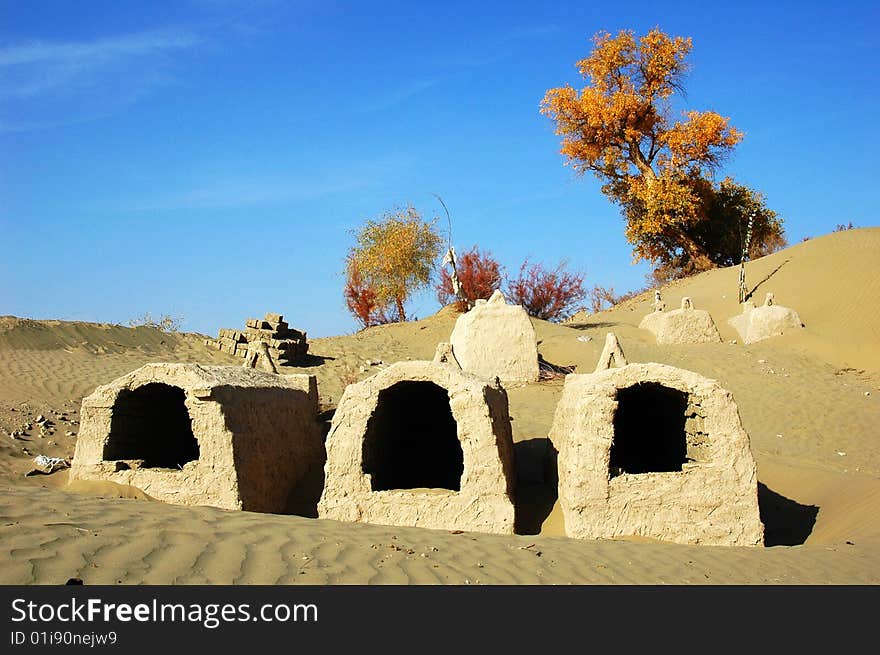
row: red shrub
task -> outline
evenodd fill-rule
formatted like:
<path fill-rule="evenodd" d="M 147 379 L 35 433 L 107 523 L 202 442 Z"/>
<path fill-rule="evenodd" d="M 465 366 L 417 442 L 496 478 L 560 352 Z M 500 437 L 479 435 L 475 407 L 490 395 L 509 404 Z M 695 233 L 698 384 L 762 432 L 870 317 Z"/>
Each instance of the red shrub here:
<path fill-rule="evenodd" d="M 344 292 L 347 307 L 350 312 L 364 328 L 395 321 L 394 316 L 389 313 L 386 307 L 380 306 L 377 301 L 377 292 L 363 280 L 357 265 L 350 259 L 347 268 L 347 279 Z"/>
<path fill-rule="evenodd" d="M 475 244 L 470 250 L 458 256 L 456 270 L 461 287 L 465 298 L 465 302 L 458 301 L 456 305 L 460 312 L 467 311 L 477 299 L 488 299 L 494 291 L 500 287 L 502 280 L 501 267 L 488 251 L 481 252 Z M 449 271 L 446 267 L 441 269 L 439 285 L 437 285 L 438 299 L 441 305 L 446 305 L 457 300 L 453 288 L 451 276 Z"/>
<path fill-rule="evenodd" d="M 530 316 L 551 321 L 559 321 L 565 319 L 578 309 L 577 304 L 584 300 L 587 294 L 583 286 L 585 276 L 580 273 L 572 273 L 565 270 L 566 262 L 561 262 L 554 271 L 547 271 L 541 263 L 529 266 L 527 260 L 521 265 L 518 278 L 508 281 L 508 297 L 512 302 L 522 305 Z"/>

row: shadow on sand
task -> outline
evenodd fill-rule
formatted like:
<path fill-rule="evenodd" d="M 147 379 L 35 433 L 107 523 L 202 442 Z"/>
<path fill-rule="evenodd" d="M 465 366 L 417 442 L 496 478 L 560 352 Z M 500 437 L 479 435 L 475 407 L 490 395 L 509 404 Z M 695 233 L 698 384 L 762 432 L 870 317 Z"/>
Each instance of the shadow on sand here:
<path fill-rule="evenodd" d="M 557 463 L 557 451 L 547 437 L 521 441 L 514 444 L 516 467 L 515 534 L 536 535 L 540 533 L 543 524 L 553 510 L 558 494 Z"/>
<path fill-rule="evenodd" d="M 335 357 L 325 356 L 313 354 L 307 354 L 299 360 L 295 365 L 296 368 L 304 368 L 321 366 L 327 361 L 332 361 L 336 359 Z"/>
<path fill-rule="evenodd" d="M 786 264 L 790 261 L 790 259 L 786 259 L 774 269 L 761 280 L 749 291 L 745 297 L 746 301 L 750 300 L 758 289 L 760 287 L 771 278 Z"/>
<path fill-rule="evenodd" d="M 803 544 L 812 532 L 820 508 L 812 505 L 803 505 L 776 492 L 759 482 L 758 487 L 758 495 L 760 516 L 765 528 L 765 546 L 793 546 Z"/>
<path fill-rule="evenodd" d="M 600 329 L 604 329 L 613 328 L 621 324 L 618 322 L 606 321 L 608 322 L 582 323 L 564 323 L 563 325 L 566 327 L 577 330 Z"/>

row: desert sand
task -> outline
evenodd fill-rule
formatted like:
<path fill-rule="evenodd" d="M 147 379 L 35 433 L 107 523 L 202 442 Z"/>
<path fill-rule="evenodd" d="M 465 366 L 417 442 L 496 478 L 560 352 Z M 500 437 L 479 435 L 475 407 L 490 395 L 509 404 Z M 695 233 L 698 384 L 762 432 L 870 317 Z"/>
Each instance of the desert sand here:
<path fill-rule="evenodd" d="M 603 313 L 577 315 L 564 325 L 533 320 L 543 361 L 591 373 L 610 330 L 616 333 L 630 362 L 657 362 L 688 369 L 719 381 L 735 398 L 756 460 L 765 548 L 675 545 L 639 539 L 591 541 L 566 538 L 558 505 L 547 436 L 564 379 L 548 372 L 540 382 L 508 387 L 517 462 L 517 535 L 511 536 L 346 523 L 314 518 L 322 471 L 315 471 L 289 501 L 291 516 L 166 505 L 135 489 L 106 483 L 67 483 L 67 471 L 27 477 L 33 455 L 73 456 L 81 399 L 95 388 L 152 361 L 240 365 L 242 360 L 205 347 L 205 335 L 164 333 L 154 329 L 2 317 L 0 325 L 0 584 L 59 584 L 76 577 L 88 584 L 284 583 L 498 584 L 877 584 L 880 577 L 880 228 L 867 228 L 817 237 L 746 265 L 747 282 L 757 304 L 771 291 L 779 304 L 796 309 L 806 327 L 801 331 L 746 346 L 726 320 L 737 313 L 737 268 L 714 270 L 661 289 L 668 307 L 677 307 L 685 295 L 712 314 L 722 342 L 663 346 L 637 325 L 652 310 L 653 292 L 647 292 Z M 284 372 L 317 375 L 324 423 L 328 422 L 345 386 L 400 360 L 431 359 L 438 342 L 448 340 L 458 314 L 450 307 L 424 320 L 377 327 L 348 335 L 310 340 L 308 366 L 283 368 Z M 54 422 L 54 432 L 40 437 L 38 414 Z M 295 308 L 281 308 L 297 328 Z M 9 436 L 29 422 L 24 436 Z"/>

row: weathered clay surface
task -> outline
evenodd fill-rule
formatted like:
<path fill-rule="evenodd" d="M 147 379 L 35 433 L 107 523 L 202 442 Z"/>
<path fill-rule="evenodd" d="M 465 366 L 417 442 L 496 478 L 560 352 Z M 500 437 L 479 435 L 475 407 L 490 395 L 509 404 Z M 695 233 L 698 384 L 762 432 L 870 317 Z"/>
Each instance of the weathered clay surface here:
<path fill-rule="evenodd" d="M 315 377 L 307 375 L 280 376 L 241 367 L 204 366 L 193 364 L 155 363 L 146 365 L 96 390 L 83 400 L 80 432 L 69 479 L 106 480 L 139 488 L 152 497 L 171 503 L 268 512 L 283 512 L 290 491 L 312 464 L 320 464 L 324 455 L 317 418 L 318 395 Z M 114 424 L 114 410 L 122 421 L 120 395 L 156 383 L 182 390 L 193 435 L 198 444 L 198 458 L 187 462 L 179 468 L 145 468 L 139 460 L 106 460 L 105 456 L 122 430 L 119 423 Z M 148 403 L 142 411 L 151 411 Z"/>
<path fill-rule="evenodd" d="M 393 525 L 499 533 L 512 533 L 514 529 L 514 459 L 507 396 L 504 388 L 463 372 L 454 365 L 423 361 L 409 361 L 396 363 L 372 377 L 347 387 L 335 413 L 326 443 L 325 487 L 317 509 L 321 518 Z M 463 456 L 463 470 L 458 491 L 437 488 L 373 490 L 370 475 L 364 472 L 364 441 L 369 420 L 376 411 L 380 393 L 402 382 L 430 382 L 446 390 Z"/>
<path fill-rule="evenodd" d="M 751 546 L 763 544 L 763 529 L 758 509 L 756 466 L 732 395 L 712 380 L 692 372 L 660 364 L 634 364 L 593 373 L 568 375 L 560 402 L 557 407 L 550 437 L 558 452 L 559 501 L 563 511 L 567 536 L 579 538 L 607 538 L 638 536 L 688 544 Z M 687 393 L 686 425 L 687 457 L 681 471 L 635 473 L 613 473 L 610 466 L 618 392 L 644 383 L 655 383 Z"/>
<path fill-rule="evenodd" d="M 773 293 L 768 293 L 763 306 L 756 307 L 750 302 L 743 304 L 743 313 L 728 319 L 728 323 L 736 329 L 745 344 L 749 344 L 786 333 L 802 329 L 803 324 L 797 312 L 790 308 L 774 304 Z"/>
<path fill-rule="evenodd" d="M 594 372 L 605 370 L 614 366 L 619 367 L 626 366 L 628 362 L 620 344 L 614 333 L 607 333 L 606 336 L 605 344 L 598 360 L 596 368 Z"/>
<path fill-rule="evenodd" d="M 270 373 L 278 373 L 277 368 L 266 343 L 262 341 L 254 341 L 248 343 L 243 367 L 255 369 Z"/>
<path fill-rule="evenodd" d="M 440 342 L 435 349 L 435 354 L 433 360 L 434 363 L 449 364 L 459 368 L 461 368 L 455 357 L 451 343 L 447 342 Z"/>
<path fill-rule="evenodd" d="M 521 306 L 507 304 L 500 291 L 496 291 L 487 302 L 478 301 L 472 309 L 458 318 L 450 338 L 455 356 L 463 371 L 491 380 L 497 376 L 502 382 L 523 383 L 537 381 L 540 376 L 536 333 L 526 312 Z"/>
<path fill-rule="evenodd" d="M 645 316 L 640 323 L 639 328 L 650 331 L 655 337 L 658 344 L 681 344 L 719 342 L 721 338 L 711 316 L 708 311 L 694 309 L 689 298 L 684 298 L 680 309 L 671 311 L 657 310 Z"/>

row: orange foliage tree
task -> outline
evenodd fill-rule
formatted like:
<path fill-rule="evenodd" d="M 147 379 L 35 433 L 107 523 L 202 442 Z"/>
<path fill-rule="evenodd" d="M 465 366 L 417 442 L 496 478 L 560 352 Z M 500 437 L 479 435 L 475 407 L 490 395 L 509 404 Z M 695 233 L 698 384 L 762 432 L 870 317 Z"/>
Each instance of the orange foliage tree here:
<path fill-rule="evenodd" d="M 445 306 L 456 300 L 456 306 L 459 311 L 466 311 L 473 306 L 477 299 L 488 299 L 495 290 L 500 288 L 502 280 L 502 267 L 488 251 L 480 251 L 476 245 L 470 249 L 457 258 L 456 271 L 465 301 L 458 300 L 454 290 L 451 276 L 445 268 L 441 269 L 440 278 L 437 288 L 439 302 Z"/>
<path fill-rule="evenodd" d="M 556 122 L 556 134 L 562 137 L 561 153 L 578 174 L 593 173 L 603 182 L 602 191 L 621 207 L 626 221 L 625 235 L 634 248 L 636 259 L 647 259 L 656 265 L 671 265 L 698 270 L 720 265 L 731 256 L 737 263 L 741 246 L 718 253 L 713 246 L 722 241 L 706 223 L 723 233 L 730 228 L 722 223 L 738 212 L 742 221 L 746 206 L 710 217 L 717 194 L 724 192 L 711 178 L 725 156 L 742 140 L 743 134 L 729 123 L 729 119 L 714 112 L 686 111 L 679 120 L 674 120 L 670 104 L 674 93 L 681 90 L 692 42 L 690 38 L 671 37 L 656 28 L 637 39 L 632 31 L 622 31 L 615 37 L 602 31 L 593 38 L 595 47 L 590 55 L 576 64 L 588 85 L 579 91 L 568 85 L 547 90 L 540 110 Z M 781 220 L 774 217 L 761 244 L 771 245 L 782 239 Z"/>
<path fill-rule="evenodd" d="M 432 274 L 441 246 L 441 238 L 435 227 L 436 220 L 429 222 L 423 220 L 414 207 L 408 207 L 385 213 L 378 220 L 368 220 L 362 228 L 354 233 L 356 243 L 350 250 L 346 259 L 346 284 L 345 295 L 348 308 L 365 327 L 378 322 L 406 321 L 405 304 L 413 292 L 430 284 Z"/>
<path fill-rule="evenodd" d="M 560 321 L 572 315 L 579 307 L 579 303 L 585 299 L 587 292 L 584 287 L 584 274 L 566 271 L 566 262 L 561 262 L 554 271 L 548 270 L 540 263 L 530 265 L 527 259 L 521 266 L 517 277 L 508 281 L 507 288 L 507 296 L 513 303 L 522 305 L 530 316 L 551 321 Z"/>

